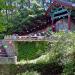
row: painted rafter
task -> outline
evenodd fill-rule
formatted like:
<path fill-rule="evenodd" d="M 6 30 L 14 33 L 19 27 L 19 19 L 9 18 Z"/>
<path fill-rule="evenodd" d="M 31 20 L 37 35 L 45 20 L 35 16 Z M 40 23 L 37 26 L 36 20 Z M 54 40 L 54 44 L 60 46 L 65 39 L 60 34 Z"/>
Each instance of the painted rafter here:
<path fill-rule="evenodd" d="M 49 7 L 48 8 L 45 14 L 47 16 L 49 12 L 51 12 L 52 7 L 58 5 L 70 8 L 70 9 L 75 8 L 74 4 L 75 4 L 75 3 L 64 2 L 64 1 L 57 0 L 53 0 Z"/>

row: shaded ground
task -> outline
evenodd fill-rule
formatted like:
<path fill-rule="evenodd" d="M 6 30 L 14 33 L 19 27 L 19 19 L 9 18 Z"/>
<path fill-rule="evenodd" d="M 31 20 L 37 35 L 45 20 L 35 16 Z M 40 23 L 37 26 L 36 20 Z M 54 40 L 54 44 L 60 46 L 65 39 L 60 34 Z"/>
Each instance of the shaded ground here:
<path fill-rule="evenodd" d="M 42 75 L 60 75 L 63 69 L 64 68 L 56 63 L 52 63 L 54 64 L 30 64 L 26 65 L 28 64 L 24 65 L 0 65 L 0 75 L 21 75 L 27 71 L 31 71 L 29 72 L 33 71 L 31 72 L 36 71 L 38 72 L 36 73 L 40 73 Z"/>

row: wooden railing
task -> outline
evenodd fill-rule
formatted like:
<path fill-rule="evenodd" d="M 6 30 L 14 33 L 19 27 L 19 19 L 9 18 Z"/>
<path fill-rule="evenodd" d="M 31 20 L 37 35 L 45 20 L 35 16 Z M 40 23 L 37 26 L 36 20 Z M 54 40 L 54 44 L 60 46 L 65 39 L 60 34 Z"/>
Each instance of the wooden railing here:
<path fill-rule="evenodd" d="M 4 40 L 5 39 L 6 40 L 19 41 L 55 41 L 59 38 L 57 37 L 52 36 L 52 35 L 48 37 L 44 36 L 15 36 L 9 35 L 11 36 L 5 36 Z"/>

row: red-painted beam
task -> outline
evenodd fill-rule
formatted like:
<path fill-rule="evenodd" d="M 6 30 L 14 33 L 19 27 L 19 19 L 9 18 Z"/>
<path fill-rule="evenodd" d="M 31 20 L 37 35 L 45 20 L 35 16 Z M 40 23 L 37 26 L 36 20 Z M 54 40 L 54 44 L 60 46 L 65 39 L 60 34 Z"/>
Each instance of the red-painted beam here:
<path fill-rule="evenodd" d="M 71 28 L 71 17 L 72 16 L 68 15 L 68 28 L 69 32 Z"/>

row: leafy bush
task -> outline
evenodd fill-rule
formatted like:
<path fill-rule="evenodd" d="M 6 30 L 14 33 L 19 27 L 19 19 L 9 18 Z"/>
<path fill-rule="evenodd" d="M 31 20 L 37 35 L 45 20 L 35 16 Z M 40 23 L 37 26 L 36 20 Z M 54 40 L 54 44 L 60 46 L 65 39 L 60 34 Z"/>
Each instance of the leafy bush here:
<path fill-rule="evenodd" d="M 20 33 L 25 32 L 24 28 L 25 30 L 27 27 L 27 30 L 29 26 L 32 26 L 32 28 L 34 24 L 33 23 L 34 20 L 38 17 L 43 15 L 44 14 L 44 10 L 39 3 L 38 5 L 37 2 L 33 2 L 35 3 L 32 3 L 32 7 L 30 8 L 25 7 L 24 9 L 20 10 L 19 14 L 17 16 L 13 17 L 12 21 L 13 27 L 13 29 L 12 28 L 9 30 L 13 31 L 13 33 L 16 32 L 16 33 Z M 24 31 L 23 32 L 23 30 L 24 30 Z M 11 30 L 11 29 L 12 29 L 12 30 Z"/>
<path fill-rule="evenodd" d="M 60 55 L 60 59 L 61 63 L 65 66 L 64 67 L 62 75 L 75 75 L 74 71 L 75 69 L 75 33 L 70 33 L 72 32 L 68 33 L 64 33 L 56 44 L 55 44 L 53 49 L 56 48 L 54 49 L 58 52 L 59 50 Z"/>
<path fill-rule="evenodd" d="M 41 75 L 35 71 L 30 71 L 32 72 L 26 71 L 25 73 L 17 74 L 18 75 Z"/>
<path fill-rule="evenodd" d="M 33 64 L 30 65 L 28 69 L 31 70 L 35 70 L 42 73 L 42 75 L 59 75 L 57 74 L 62 75 L 75 75 L 75 33 L 70 33 L 72 32 L 68 33 L 56 33 L 56 36 L 60 37 L 57 42 L 53 42 L 52 46 L 51 47 L 51 48 L 47 54 L 43 55 L 42 54 L 39 58 L 32 60 L 32 61 Z M 57 71 L 59 73 L 54 73 Z M 31 61 L 31 60 L 29 61 L 30 63 Z M 28 64 L 29 66 L 29 63 Z"/>
<path fill-rule="evenodd" d="M 61 32 L 57 34 L 59 38 L 60 36 L 60 38 L 55 44 L 54 42 L 50 50 L 49 55 L 45 55 L 47 56 L 41 58 L 39 61 L 39 63 L 50 63 L 59 62 L 57 63 L 63 67 L 63 71 L 61 75 L 75 75 L 75 33 L 69 32 L 71 33 L 63 33 Z"/>

